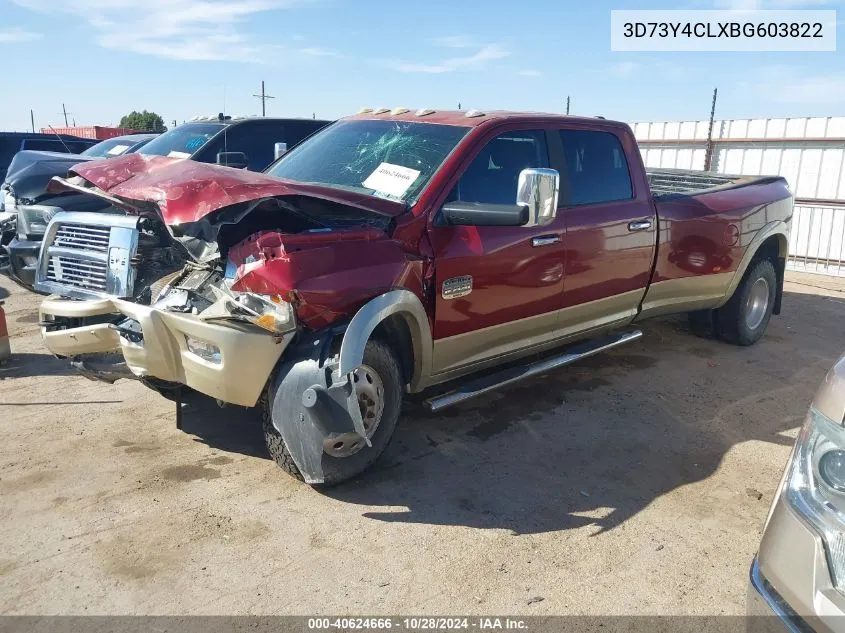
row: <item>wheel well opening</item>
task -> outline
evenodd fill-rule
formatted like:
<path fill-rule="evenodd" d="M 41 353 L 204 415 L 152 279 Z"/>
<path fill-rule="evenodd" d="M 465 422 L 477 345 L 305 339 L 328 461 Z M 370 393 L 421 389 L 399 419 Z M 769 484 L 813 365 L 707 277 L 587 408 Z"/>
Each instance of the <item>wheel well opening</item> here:
<path fill-rule="evenodd" d="M 399 314 L 393 314 L 381 321 L 372 333 L 371 338 L 381 340 L 388 344 L 397 355 L 403 375 L 403 381 L 406 385 L 410 383 L 413 377 L 414 357 L 413 344 L 409 326 L 405 318 Z"/>
<path fill-rule="evenodd" d="M 785 266 L 788 248 L 788 243 L 785 235 L 777 234 L 769 237 L 763 242 L 755 253 L 752 261 L 769 260 L 774 267 L 777 277 L 777 288 L 773 310 L 773 314 L 780 314 L 782 305 L 784 277 L 785 275 Z"/>
<path fill-rule="evenodd" d="M 787 245 L 785 236 L 779 234 L 768 237 L 760 246 L 757 250 L 754 256 L 754 260 L 769 259 L 777 269 L 778 259 L 786 259 Z"/>

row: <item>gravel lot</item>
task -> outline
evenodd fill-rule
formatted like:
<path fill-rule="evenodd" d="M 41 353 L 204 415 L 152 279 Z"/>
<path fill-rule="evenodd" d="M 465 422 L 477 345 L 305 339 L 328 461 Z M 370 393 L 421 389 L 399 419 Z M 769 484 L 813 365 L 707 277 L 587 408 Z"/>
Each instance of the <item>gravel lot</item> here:
<path fill-rule="evenodd" d="M 764 341 L 750 349 L 692 337 L 683 318 L 647 322 L 643 340 L 573 367 L 526 382 L 435 416 L 410 405 L 390 448 L 375 470 L 348 485 L 320 493 L 286 476 L 266 455 L 259 422 L 251 412 L 195 398 L 184 405 L 184 431 L 176 430 L 174 405 L 135 382 L 123 381 L 113 386 L 86 381 L 45 352 L 37 331 L 38 296 L 24 292 L 0 276 L 14 356 L 0 371 L 0 530 L 0 612 L 23 614 L 635 614 L 743 614 L 748 567 L 790 447 L 815 389 L 845 345 L 845 280 L 790 274 L 782 317 L 774 317 Z"/>

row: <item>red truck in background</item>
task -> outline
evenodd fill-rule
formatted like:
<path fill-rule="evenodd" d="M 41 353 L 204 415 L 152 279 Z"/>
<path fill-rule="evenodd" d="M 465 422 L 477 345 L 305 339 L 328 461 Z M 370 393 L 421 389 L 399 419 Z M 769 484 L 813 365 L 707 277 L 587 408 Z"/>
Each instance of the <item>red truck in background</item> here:
<path fill-rule="evenodd" d="M 299 145 L 262 174 L 139 154 L 79 165 L 51 186 L 101 196 L 125 214 L 57 214 L 46 232 L 37 274 L 37 288 L 54 294 L 41 305 L 42 334 L 47 347 L 94 379 L 136 378 L 165 395 L 176 396 L 186 386 L 224 402 L 262 409 L 268 450 L 285 470 L 311 484 L 334 484 L 359 474 L 378 458 L 394 433 L 405 393 L 423 393 L 433 411 L 640 337 L 635 322 L 658 314 L 690 312 L 697 324 L 738 345 L 756 343 L 780 307 L 793 199 L 785 181 L 778 177 L 735 178 L 700 172 L 645 170 L 632 132 L 626 124 L 600 119 L 526 113 L 381 110 L 344 118 Z"/>

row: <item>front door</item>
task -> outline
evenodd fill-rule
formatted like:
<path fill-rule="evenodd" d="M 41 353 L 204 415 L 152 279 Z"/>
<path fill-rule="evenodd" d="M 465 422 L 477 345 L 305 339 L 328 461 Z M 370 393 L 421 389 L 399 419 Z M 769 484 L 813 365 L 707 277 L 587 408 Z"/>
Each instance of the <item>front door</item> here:
<path fill-rule="evenodd" d="M 564 231 L 563 219 L 558 217 L 549 225 L 534 227 L 449 226 L 433 226 L 431 235 L 436 264 L 436 294 L 434 328 L 434 372 L 438 373 L 470 367 L 484 360 L 505 356 L 510 352 L 547 340 L 554 330 L 563 288 L 564 260 L 561 236 Z M 496 204 L 515 204 L 518 178 L 520 171 L 530 167 L 549 167 L 546 132 L 541 129 L 503 131 L 485 143 L 467 166 L 447 200 Z"/>

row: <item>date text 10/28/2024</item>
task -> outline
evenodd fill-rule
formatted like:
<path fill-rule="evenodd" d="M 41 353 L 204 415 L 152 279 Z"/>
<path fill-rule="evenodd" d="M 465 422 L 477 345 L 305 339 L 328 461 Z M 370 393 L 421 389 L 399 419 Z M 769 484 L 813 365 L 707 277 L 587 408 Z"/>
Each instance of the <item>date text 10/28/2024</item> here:
<path fill-rule="evenodd" d="M 308 630 L 361 630 L 365 629 L 386 630 L 394 629 L 415 631 L 430 630 L 528 630 L 527 622 L 518 618 L 488 617 L 416 617 L 394 618 L 385 617 L 373 618 L 358 618 L 354 617 L 340 618 L 323 617 L 325 618 L 308 618 Z"/>

